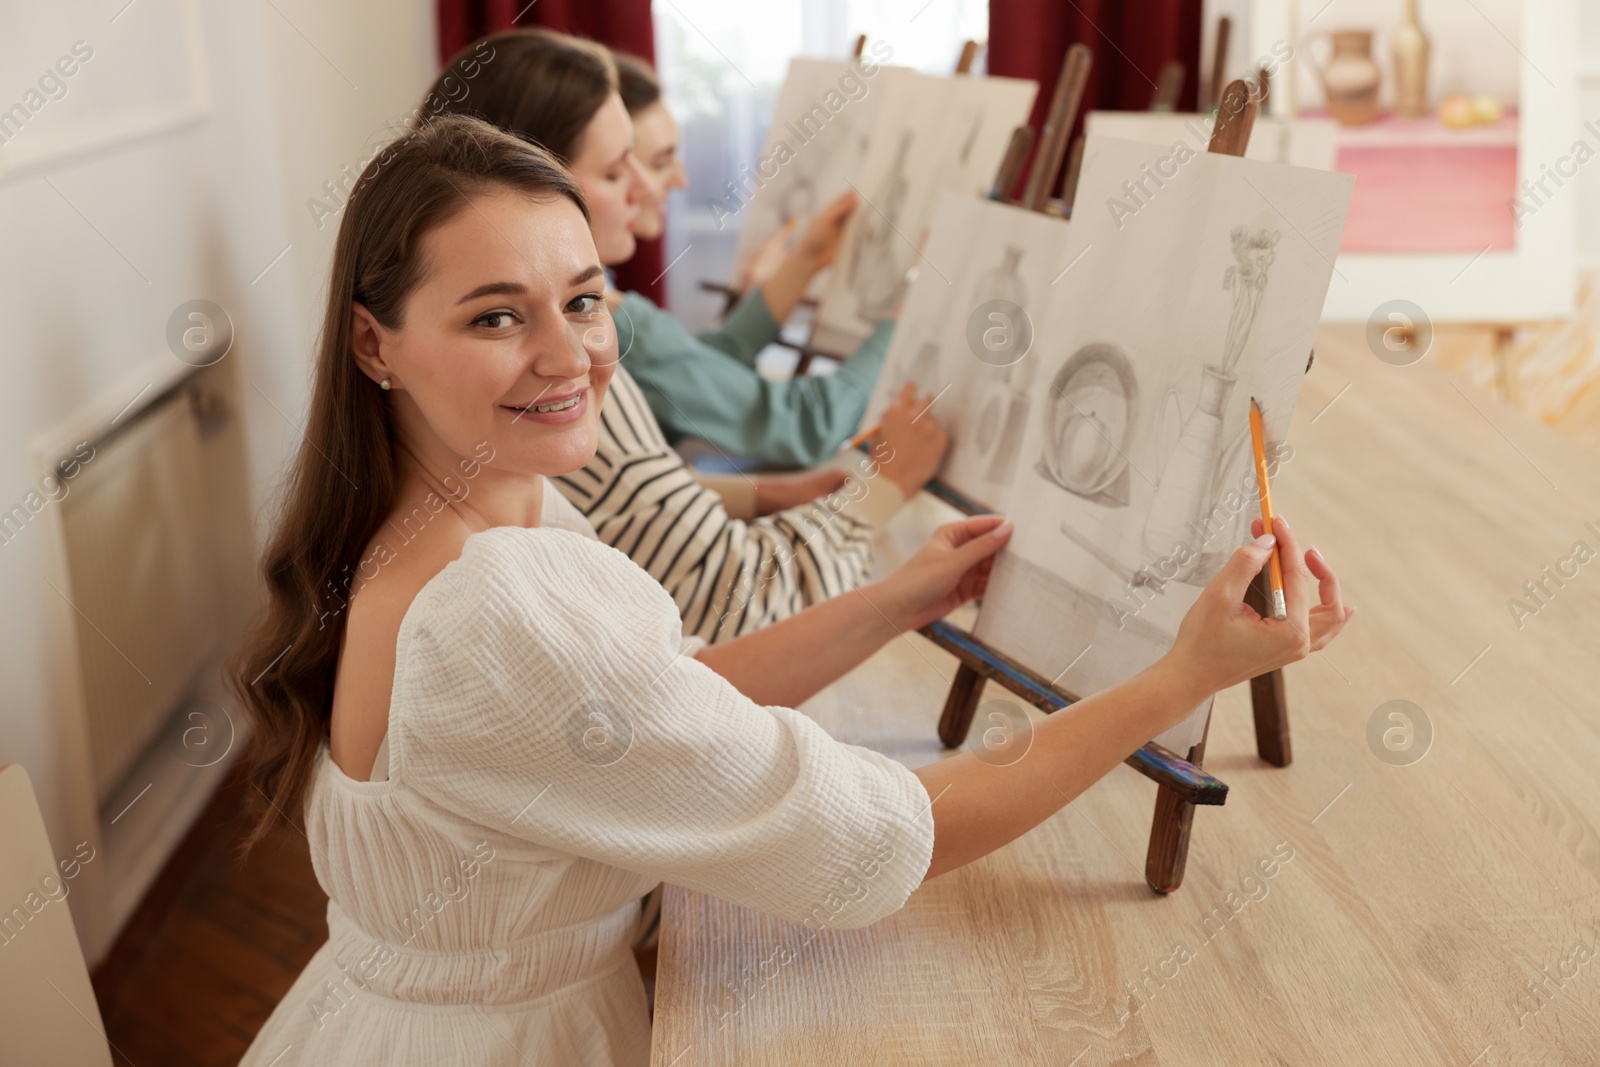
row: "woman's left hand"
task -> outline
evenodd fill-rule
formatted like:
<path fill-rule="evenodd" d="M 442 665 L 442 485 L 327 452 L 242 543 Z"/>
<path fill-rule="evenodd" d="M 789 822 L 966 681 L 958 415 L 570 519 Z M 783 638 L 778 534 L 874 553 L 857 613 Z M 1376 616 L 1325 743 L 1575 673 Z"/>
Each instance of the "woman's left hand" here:
<path fill-rule="evenodd" d="M 915 629 L 939 618 L 985 592 L 995 553 L 1005 546 L 1014 530 L 1012 524 L 1001 515 L 982 515 L 940 526 L 921 549 L 881 582 L 891 601 L 884 609 L 901 629 Z"/>

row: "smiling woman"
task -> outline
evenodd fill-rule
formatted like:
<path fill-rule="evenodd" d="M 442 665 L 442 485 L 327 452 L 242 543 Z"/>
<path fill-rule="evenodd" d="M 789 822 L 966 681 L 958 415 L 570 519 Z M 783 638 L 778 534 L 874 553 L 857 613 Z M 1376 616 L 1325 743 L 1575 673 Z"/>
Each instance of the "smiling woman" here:
<path fill-rule="evenodd" d="M 1010 527 L 997 515 L 950 523 L 889 577 L 714 649 L 684 635 L 674 601 L 643 569 L 603 543 L 545 479 L 582 468 L 595 454 L 599 412 L 617 365 L 617 340 L 600 293 L 600 262 L 577 185 L 544 151 L 471 118 L 447 117 L 423 126 L 365 169 L 340 223 L 307 431 L 265 564 L 270 606 L 232 675 L 255 724 L 248 768 L 261 802 L 254 840 L 281 820 L 300 815 L 328 904 L 329 935 L 240 1062 L 249 1067 L 285 1062 L 361 1065 L 522 1064 L 529 1049 L 563 1065 L 642 1065 L 649 1057 L 649 1010 L 633 953 L 642 896 L 664 880 L 796 922 L 864 926 L 898 909 L 923 879 L 982 856 L 1045 818 L 1219 686 L 1290 660 L 1331 637 L 1333 608 L 1307 615 L 1315 589 L 1284 525 L 1288 623 L 1263 631 L 1236 614 L 1243 587 L 1265 562 L 1261 544 L 1242 549 L 1181 629 L 1175 651 L 1132 681 L 1085 700 L 1035 730 L 1036 760 L 997 770 L 968 752 L 915 772 L 876 752 L 839 743 L 795 708 L 890 641 L 981 594 Z M 420 506 L 436 516 L 330 619 L 320 609 L 321 590 Z M 483 845 L 496 862 L 476 866 L 475 889 L 397 946 L 391 931 Z M 466 463 L 478 464 L 471 496 L 450 496 L 447 480 Z M 849 891 L 869 874 L 872 893 Z"/>

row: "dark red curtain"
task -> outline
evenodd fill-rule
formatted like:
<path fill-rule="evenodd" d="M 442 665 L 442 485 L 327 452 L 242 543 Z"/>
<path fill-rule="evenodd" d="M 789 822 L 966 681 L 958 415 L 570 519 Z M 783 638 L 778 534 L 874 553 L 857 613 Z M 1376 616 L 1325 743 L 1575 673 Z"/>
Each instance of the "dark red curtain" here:
<path fill-rule="evenodd" d="M 463 47 L 484 34 L 517 26 L 540 26 L 592 39 L 615 49 L 654 61 L 654 42 L 650 0 L 494 0 L 437 0 L 441 65 Z M 635 257 L 614 271 L 619 288 L 636 290 L 660 304 L 664 302 L 664 288 L 660 279 L 663 263 L 661 241 L 639 241 Z"/>
<path fill-rule="evenodd" d="M 1178 109 L 1195 111 L 1198 95 L 1202 0 L 990 0 L 987 69 L 991 74 L 1035 79 L 1041 84 L 1031 120 L 1037 132 L 1046 114 L 1066 50 L 1080 41 L 1093 51 L 1093 61 L 1074 135 L 1081 131 L 1082 114 L 1090 110 L 1145 110 L 1151 102 L 1162 65 L 1175 59 L 1185 63 L 1186 77 Z"/>

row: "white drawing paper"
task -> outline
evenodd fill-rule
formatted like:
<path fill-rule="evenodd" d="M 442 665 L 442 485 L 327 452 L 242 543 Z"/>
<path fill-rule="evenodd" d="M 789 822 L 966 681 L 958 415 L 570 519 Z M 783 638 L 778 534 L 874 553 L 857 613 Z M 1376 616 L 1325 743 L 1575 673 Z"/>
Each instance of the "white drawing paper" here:
<path fill-rule="evenodd" d="M 1068 224 L 1061 219 L 946 190 L 932 213 L 921 269 L 909 292 L 862 426 L 872 427 L 905 382 L 914 382 L 920 394 L 936 396 L 931 412 L 950 434 L 951 444 L 938 477 L 961 494 L 992 509 L 1006 511 L 1016 474 L 1027 413 L 1042 395 L 1043 383 L 1037 379 L 1039 357 L 1026 345 L 1042 308 L 1048 307 Z"/>
<path fill-rule="evenodd" d="M 1254 122 L 1245 158 L 1324 170 L 1335 170 L 1338 145 L 1339 124 L 1333 120 L 1312 118 L 1282 119 L 1258 114 Z M 1214 116 L 1176 113 L 1091 111 L 1085 117 L 1085 134 L 1171 146 L 1182 143 L 1193 152 L 1205 152 L 1214 124 Z"/>
<path fill-rule="evenodd" d="M 812 343 L 824 351 L 849 354 L 880 320 L 891 317 L 905 294 L 905 274 L 917 258 L 917 249 L 942 191 L 950 190 L 977 197 L 988 190 L 1015 127 L 1027 121 L 1038 88 L 1034 81 L 995 77 L 937 77 L 915 74 L 885 82 L 866 152 L 849 181 L 861 199 L 843 237 L 840 251 L 818 308 Z"/>
<path fill-rule="evenodd" d="M 868 421 L 908 377 L 932 393 L 950 387 L 936 407 L 954 439 L 945 472 L 956 489 L 1011 516 L 1017 532 L 997 560 L 975 629 L 978 637 L 1070 692 L 1086 696 L 1126 680 L 1161 658 L 1201 589 L 1245 539 L 1258 507 L 1247 414 L 1252 395 L 1261 405 L 1271 469 L 1278 467 L 1341 238 L 1353 180 L 1347 175 L 1197 152 L 1178 155 L 1177 172 L 1130 195 L 1125 183 L 1156 172 L 1173 147 L 1089 137 L 1072 222 L 1029 216 L 1017 208 L 945 197 L 936 212 L 927 252 L 950 263 L 949 281 L 924 270 L 912 288 Z M 995 369 L 966 340 L 976 281 L 993 263 L 1017 278 L 998 287 L 1020 294 L 1032 326 L 1031 346 L 1011 369 L 1027 366 L 1024 402 L 1007 412 L 1023 424 L 1006 430 L 1018 444 L 1008 487 L 985 487 L 975 435 Z M 1211 700 L 1156 740 L 1182 756 L 1203 737 Z M 1048 265 L 1028 262 L 1035 249 L 1051 252 Z"/>
<path fill-rule="evenodd" d="M 889 67 L 862 60 L 832 60 L 792 58 L 757 165 L 741 182 L 735 182 L 720 202 L 722 211 L 742 218 L 733 265 L 733 283 L 753 252 L 791 220 L 805 220 L 851 186 L 849 181 L 858 174 L 875 130 L 881 103 L 893 82 L 916 75 L 907 68 Z"/>

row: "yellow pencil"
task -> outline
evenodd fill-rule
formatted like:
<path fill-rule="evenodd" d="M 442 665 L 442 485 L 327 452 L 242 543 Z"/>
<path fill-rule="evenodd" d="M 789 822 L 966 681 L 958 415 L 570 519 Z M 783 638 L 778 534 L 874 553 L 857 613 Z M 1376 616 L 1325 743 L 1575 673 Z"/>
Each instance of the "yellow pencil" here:
<path fill-rule="evenodd" d="M 845 452 L 857 449 L 863 444 L 881 434 L 883 428 L 881 422 L 859 433 L 840 446 L 838 452 Z"/>
<path fill-rule="evenodd" d="M 1268 478 L 1261 413 L 1257 401 L 1251 397 L 1250 424 L 1263 527 L 1265 533 L 1273 533 L 1273 515 Z M 1272 595 L 1272 617 L 1281 620 L 1286 618 L 1286 608 L 1279 546 L 1275 543 L 1269 558 L 1269 572 Z"/>

